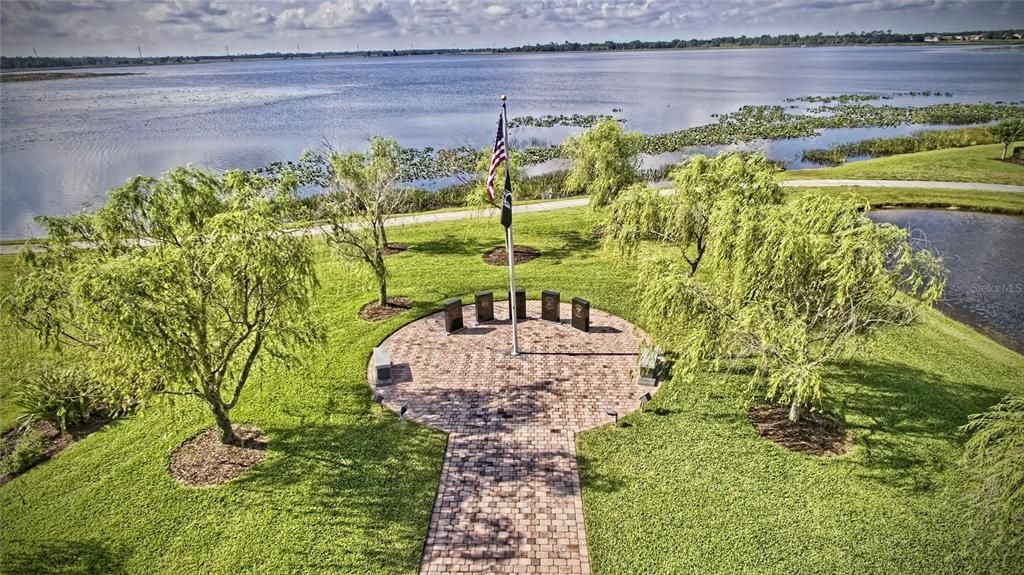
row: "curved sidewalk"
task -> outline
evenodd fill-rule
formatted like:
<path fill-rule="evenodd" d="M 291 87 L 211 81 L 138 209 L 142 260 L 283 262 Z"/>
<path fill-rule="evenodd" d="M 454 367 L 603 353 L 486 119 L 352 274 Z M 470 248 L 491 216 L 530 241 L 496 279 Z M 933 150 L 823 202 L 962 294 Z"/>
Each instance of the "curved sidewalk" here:
<path fill-rule="evenodd" d="M 914 189 L 940 189 L 970 191 L 1014 192 L 1019 193 L 1024 192 L 1024 185 L 1014 185 L 964 182 L 945 182 L 910 180 L 875 180 L 853 179 L 807 179 L 803 180 L 784 180 L 780 182 L 783 187 L 876 187 Z"/>
<path fill-rule="evenodd" d="M 943 189 L 967 191 L 988 191 L 1024 193 L 1024 185 L 1011 185 L 982 183 L 888 180 L 815 179 L 814 179 L 812 180 L 782 180 L 779 185 L 786 187 L 877 187 L 916 189 Z M 497 216 L 500 210 L 493 208 L 483 210 L 466 210 L 407 215 L 393 218 L 387 224 L 391 226 L 399 226 L 423 223 L 442 222 L 481 217 Z M 585 206 L 590 202 L 586 196 L 568 199 L 514 206 L 514 214 L 541 212 Z M 671 193 L 667 183 L 656 183 L 656 187 L 665 188 L 665 193 Z"/>
<path fill-rule="evenodd" d="M 1024 193 L 1024 185 L 1014 185 L 962 182 L 949 182 L 885 180 L 817 179 L 811 180 L 784 180 L 779 183 L 784 187 L 859 187 L 919 189 L 941 189 L 967 191 L 986 191 Z M 463 210 L 405 215 L 392 218 L 387 222 L 387 227 L 393 227 L 426 223 L 444 222 L 483 217 L 496 217 L 500 212 L 495 207 L 483 210 Z M 590 200 L 586 197 L 574 198 L 529 204 L 522 204 L 513 208 L 515 214 L 541 212 L 586 206 Z M 17 253 L 23 248 L 22 244 L 0 246 L 0 255 Z M 324 231 L 315 227 L 299 231 L 298 233 L 321 235 Z M 664 189 L 663 193 L 671 193 L 666 181 L 654 185 Z"/>

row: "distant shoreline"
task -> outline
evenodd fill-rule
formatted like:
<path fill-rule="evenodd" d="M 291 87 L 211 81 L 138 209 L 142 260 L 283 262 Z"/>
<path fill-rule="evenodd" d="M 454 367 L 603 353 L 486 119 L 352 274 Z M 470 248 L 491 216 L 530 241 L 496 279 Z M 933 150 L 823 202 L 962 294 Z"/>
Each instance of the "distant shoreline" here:
<path fill-rule="evenodd" d="M 73 79 L 79 79 L 99 77 L 142 75 L 141 73 L 126 72 L 120 73 L 98 73 L 35 71 L 31 72 L 7 72 L 0 75 L 0 83 L 28 82 L 52 80 Z"/>
<path fill-rule="evenodd" d="M 564 54 L 598 54 L 644 52 L 709 51 L 720 50 L 856 48 L 901 47 L 922 47 L 933 48 L 973 46 L 980 47 L 1024 47 L 1024 40 L 986 40 L 982 41 L 945 41 L 940 43 L 904 42 L 861 44 L 857 43 L 830 45 L 760 45 L 704 46 L 665 48 L 640 48 L 601 50 L 519 51 L 496 50 L 462 51 L 416 52 L 400 51 L 392 54 L 379 50 L 372 50 L 360 52 L 283 54 L 279 56 L 247 55 L 214 58 L 169 56 L 172 60 L 162 62 L 157 59 L 150 61 L 124 63 L 8 68 L 0 70 L 0 77 L 19 74 L 38 74 L 45 71 L 58 71 L 92 69 L 112 69 L 144 67 L 194 65 L 216 63 L 238 63 L 254 61 L 321 60 L 354 59 L 387 59 L 423 56 L 441 57 L 510 56 L 526 56 Z M 103 74 L 105 75 L 128 75 L 126 74 Z"/>

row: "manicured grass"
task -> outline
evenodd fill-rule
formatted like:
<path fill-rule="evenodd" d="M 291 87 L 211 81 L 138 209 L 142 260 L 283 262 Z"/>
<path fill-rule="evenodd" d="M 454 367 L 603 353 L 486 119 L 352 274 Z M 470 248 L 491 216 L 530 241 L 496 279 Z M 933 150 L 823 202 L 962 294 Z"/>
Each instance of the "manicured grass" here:
<path fill-rule="evenodd" d="M 786 188 L 787 194 L 794 196 L 805 194 L 850 194 L 866 199 L 874 208 L 895 207 L 940 208 L 960 209 L 995 213 L 1024 214 L 1024 193 L 1006 192 L 887 188 L 845 187 L 796 188 Z"/>
<path fill-rule="evenodd" d="M 849 163 L 841 166 L 826 168 L 789 171 L 783 174 L 784 179 L 878 179 L 971 182 L 1024 185 L 1024 166 L 1000 161 L 1001 144 L 994 144 L 898 155 Z"/>
<path fill-rule="evenodd" d="M 445 441 L 442 433 L 400 422 L 371 403 L 364 373 L 369 349 L 404 320 L 370 326 L 355 318 L 359 305 L 366 300 L 367 284 L 350 269 L 325 262 L 321 267 L 325 288 L 319 303 L 332 329 L 330 345 L 310 352 L 301 364 L 260 370 L 233 415 L 237 423 L 250 422 L 267 431 L 270 441 L 266 461 L 235 483 L 207 490 L 178 486 L 165 471 L 169 454 L 181 443 L 212 423 L 197 402 L 176 398 L 177 412 L 161 402 L 148 406 L 139 416 L 110 425 L 0 489 L 0 571 L 7 573 L 72 572 L 95 573 L 415 573 L 433 502 Z M 2 350 L 5 357 L 20 354 L 5 341 Z"/>
<path fill-rule="evenodd" d="M 224 486 L 198 490 L 179 486 L 166 474 L 168 456 L 182 442 L 213 423 L 198 405 L 177 397 L 179 407 L 193 406 L 185 412 L 173 412 L 160 402 L 147 407 L 139 416 L 111 425 L 0 488 L 0 573 L 38 573 L 72 564 L 66 571 L 97 572 L 191 574 L 369 573 L 417 573 L 443 457 L 445 435 L 409 422 L 402 423 L 372 403 L 365 375 L 371 348 L 402 324 L 439 308 L 444 299 L 490 288 L 501 294 L 507 278 L 504 268 L 483 264 L 482 253 L 503 242 L 503 229 L 493 218 L 393 230 L 392 240 L 411 245 L 411 250 L 391 257 L 393 293 L 421 302 L 414 310 L 381 325 L 358 320 L 358 308 L 375 297 L 372 279 L 358 266 L 323 260 L 319 304 L 331 332 L 326 347 L 310 352 L 303 363 L 258 372 L 233 414 L 236 421 L 255 424 L 269 433 L 268 458 L 240 480 Z M 591 237 L 590 224 L 575 210 L 521 218 L 517 225 L 517 240 L 545 252 L 542 259 L 520 266 L 517 280 L 536 298 L 543 287 L 591 298 L 595 306 L 625 314 L 631 275 L 604 259 Z M 15 364 L 29 362 L 30 354 L 3 338 L 0 352 Z"/>
<path fill-rule="evenodd" d="M 322 260 L 319 306 L 331 330 L 329 345 L 310 352 L 301 364 L 260 371 L 235 412 L 236 421 L 260 425 L 270 436 L 268 459 L 236 483 L 200 490 L 180 487 L 166 473 L 167 458 L 175 447 L 211 423 L 197 404 L 184 413 L 154 403 L 137 416 L 111 425 L 0 489 L 0 566 L 13 574 L 43 571 L 139 573 L 416 573 L 442 461 L 444 435 L 381 412 L 371 401 L 364 373 L 371 348 L 401 324 L 440 308 L 441 301 L 487 288 L 504 293 L 506 270 L 482 264 L 481 253 L 502 243 L 502 227 L 492 218 L 394 229 L 389 236 L 411 248 L 391 258 L 393 293 L 417 300 L 416 309 L 383 324 L 368 324 L 355 317 L 360 306 L 374 298 L 372 279 L 357 266 Z M 928 313 L 919 327 L 883 334 L 830 380 L 841 392 L 837 406 L 855 433 L 854 452 L 831 460 L 791 454 L 756 436 L 747 422 L 741 395 L 743 378 L 703 374 L 691 383 L 679 378 L 662 386 L 647 413 L 627 417 L 629 427 L 596 429 L 578 438 L 588 536 L 595 573 L 706 572 L 973 572 L 982 565 L 958 554 L 956 544 L 966 531 L 960 499 L 967 487 L 956 465 L 961 446 L 955 427 L 1024 382 L 1024 358 L 935 313 Z M 517 267 L 517 282 L 536 298 L 542 288 L 585 297 L 596 307 L 634 320 L 633 263 L 618 263 L 592 239 L 593 218 L 582 208 L 518 217 L 515 241 L 538 248 L 543 257 Z M 30 353 L 3 340 L 0 351 L 16 364 L 30 361 Z"/>
<path fill-rule="evenodd" d="M 964 503 L 966 476 L 958 466 L 963 437 L 956 429 L 972 413 L 987 409 L 1007 391 L 1024 391 L 1024 358 L 932 311 L 914 327 L 883 333 L 854 358 L 834 370 L 828 382 L 839 394 L 833 409 L 844 416 L 854 439 L 852 452 L 830 459 L 796 454 L 758 437 L 749 423 L 740 398 L 746 377 L 706 373 L 689 382 L 680 377 L 664 385 L 643 414 L 631 414 L 622 428 L 605 427 L 583 434 L 579 442 L 586 525 L 594 573 L 893 573 L 985 573 L 988 560 L 963 547 L 967 519 Z"/>

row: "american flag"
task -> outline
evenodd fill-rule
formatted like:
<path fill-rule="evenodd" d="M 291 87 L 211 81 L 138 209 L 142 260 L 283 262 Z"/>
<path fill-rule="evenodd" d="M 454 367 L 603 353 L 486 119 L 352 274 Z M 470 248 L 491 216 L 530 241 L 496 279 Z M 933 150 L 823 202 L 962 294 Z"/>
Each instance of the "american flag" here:
<path fill-rule="evenodd" d="M 498 125 L 496 138 L 490 164 L 489 172 L 486 184 L 488 198 L 492 203 L 495 198 L 494 185 L 498 167 L 506 158 L 506 152 L 503 125 L 503 117 L 499 115 Z"/>

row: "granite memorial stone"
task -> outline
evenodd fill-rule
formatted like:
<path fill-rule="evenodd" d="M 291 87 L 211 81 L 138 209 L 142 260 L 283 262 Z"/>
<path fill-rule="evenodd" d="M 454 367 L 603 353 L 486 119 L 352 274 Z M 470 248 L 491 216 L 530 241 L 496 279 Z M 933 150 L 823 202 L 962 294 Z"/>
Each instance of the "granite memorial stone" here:
<path fill-rule="evenodd" d="M 475 302 L 476 320 L 478 324 L 489 322 L 494 320 L 493 305 L 493 293 L 489 291 L 475 293 Z"/>
<path fill-rule="evenodd" d="M 461 299 L 457 298 L 452 298 L 446 302 L 444 307 L 445 323 L 445 327 L 446 333 L 451 334 L 459 330 L 463 329 L 464 325 L 463 320 Z"/>
<path fill-rule="evenodd" d="M 517 289 L 515 294 L 516 314 L 517 319 L 527 319 L 526 306 L 526 291 Z M 509 319 L 511 322 L 511 305 L 510 303 L 509 312 Z"/>
<path fill-rule="evenodd" d="M 560 293 L 556 291 L 544 290 L 541 297 L 542 306 L 542 319 L 554 322 L 560 322 Z"/>
<path fill-rule="evenodd" d="M 572 301 L 572 314 L 571 323 L 572 327 L 588 333 L 590 329 L 590 304 L 588 301 L 578 297 L 574 297 Z"/>

